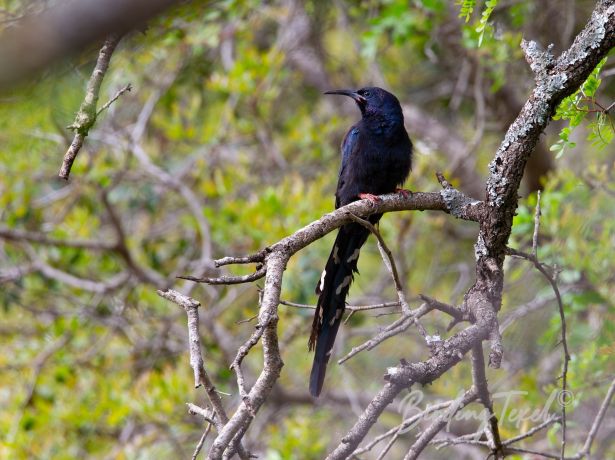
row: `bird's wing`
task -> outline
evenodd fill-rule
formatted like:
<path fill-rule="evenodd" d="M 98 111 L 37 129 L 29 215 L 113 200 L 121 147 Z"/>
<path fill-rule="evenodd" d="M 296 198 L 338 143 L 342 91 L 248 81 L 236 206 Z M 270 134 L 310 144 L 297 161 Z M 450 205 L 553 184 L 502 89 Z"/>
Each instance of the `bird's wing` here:
<path fill-rule="evenodd" d="M 358 145 L 359 129 L 357 126 L 353 126 L 345 136 L 342 142 L 341 147 L 342 158 L 336 193 L 336 201 L 335 205 L 336 209 L 340 206 L 340 198 L 339 193 L 343 187 L 345 182 L 345 173 L 349 163 L 349 159 L 357 149 Z"/>

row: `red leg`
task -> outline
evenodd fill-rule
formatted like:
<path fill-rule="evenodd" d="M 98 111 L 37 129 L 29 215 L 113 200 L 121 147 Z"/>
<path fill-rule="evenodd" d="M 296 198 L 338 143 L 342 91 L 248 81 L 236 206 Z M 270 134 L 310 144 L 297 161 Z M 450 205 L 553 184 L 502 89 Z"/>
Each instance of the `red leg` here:
<path fill-rule="evenodd" d="M 405 198 L 409 198 L 412 193 L 410 190 L 403 189 L 399 188 L 396 188 L 395 192 L 402 195 Z"/>
<path fill-rule="evenodd" d="M 381 200 L 382 199 L 378 196 L 370 193 L 359 193 L 358 196 L 362 199 L 366 199 L 370 201 L 375 204 L 380 202 Z"/>

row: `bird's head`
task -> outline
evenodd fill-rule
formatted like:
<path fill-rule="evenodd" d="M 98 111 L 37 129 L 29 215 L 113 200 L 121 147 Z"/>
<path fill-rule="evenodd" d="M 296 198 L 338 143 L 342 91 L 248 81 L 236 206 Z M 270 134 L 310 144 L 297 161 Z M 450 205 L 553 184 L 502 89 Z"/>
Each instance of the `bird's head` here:
<path fill-rule="evenodd" d="M 358 90 L 347 90 L 347 89 L 327 91 L 325 94 L 333 94 L 344 95 L 350 97 L 355 101 L 364 117 L 368 117 L 373 115 L 391 120 L 398 119 L 403 122 L 403 116 L 401 107 L 399 101 L 396 96 L 381 88 L 377 87 L 366 87 Z"/>

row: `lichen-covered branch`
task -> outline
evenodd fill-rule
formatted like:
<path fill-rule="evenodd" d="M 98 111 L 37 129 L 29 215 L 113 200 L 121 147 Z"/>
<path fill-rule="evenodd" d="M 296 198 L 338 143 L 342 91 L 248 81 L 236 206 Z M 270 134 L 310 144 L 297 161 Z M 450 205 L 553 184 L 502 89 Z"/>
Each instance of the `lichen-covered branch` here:
<path fill-rule="evenodd" d="M 115 33 L 107 37 L 100 51 L 96 64 L 89 81 L 86 90 L 86 94 L 74 121 L 68 128 L 75 131 L 74 137 L 64 157 L 59 173 L 59 177 L 65 180 L 68 180 L 72 166 L 84 142 L 85 138 L 96 121 L 98 113 L 97 106 L 101 85 L 110 63 L 111 57 L 115 49 L 121 38 L 120 34 Z M 126 87 L 128 91 L 130 87 Z"/>

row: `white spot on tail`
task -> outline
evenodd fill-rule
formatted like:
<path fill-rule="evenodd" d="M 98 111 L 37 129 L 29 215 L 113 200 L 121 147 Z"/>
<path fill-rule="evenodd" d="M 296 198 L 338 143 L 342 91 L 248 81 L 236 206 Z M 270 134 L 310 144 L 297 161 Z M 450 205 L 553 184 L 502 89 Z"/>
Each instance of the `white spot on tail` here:
<path fill-rule="evenodd" d="M 340 260 L 338 254 L 338 249 L 339 249 L 337 245 L 335 245 L 333 251 L 333 260 L 335 264 L 339 264 L 340 262 Z"/>
<path fill-rule="evenodd" d="M 350 284 L 352 280 L 352 276 L 351 275 L 347 275 L 343 280 L 341 284 L 337 287 L 336 291 L 336 295 L 339 295 L 346 286 L 350 285 Z"/>
<path fill-rule="evenodd" d="M 342 313 L 342 309 L 337 309 L 334 318 L 331 319 L 330 324 L 332 326 L 333 326 L 335 322 L 341 318 L 343 311 Z"/>
<path fill-rule="evenodd" d="M 360 249 L 358 247 L 348 259 L 347 258 L 347 263 L 350 263 L 355 260 L 358 259 L 360 253 Z"/>
<path fill-rule="evenodd" d="M 326 270 L 323 270 L 320 281 L 319 290 L 321 292 L 322 292 L 324 288 L 324 284 L 326 275 Z"/>

